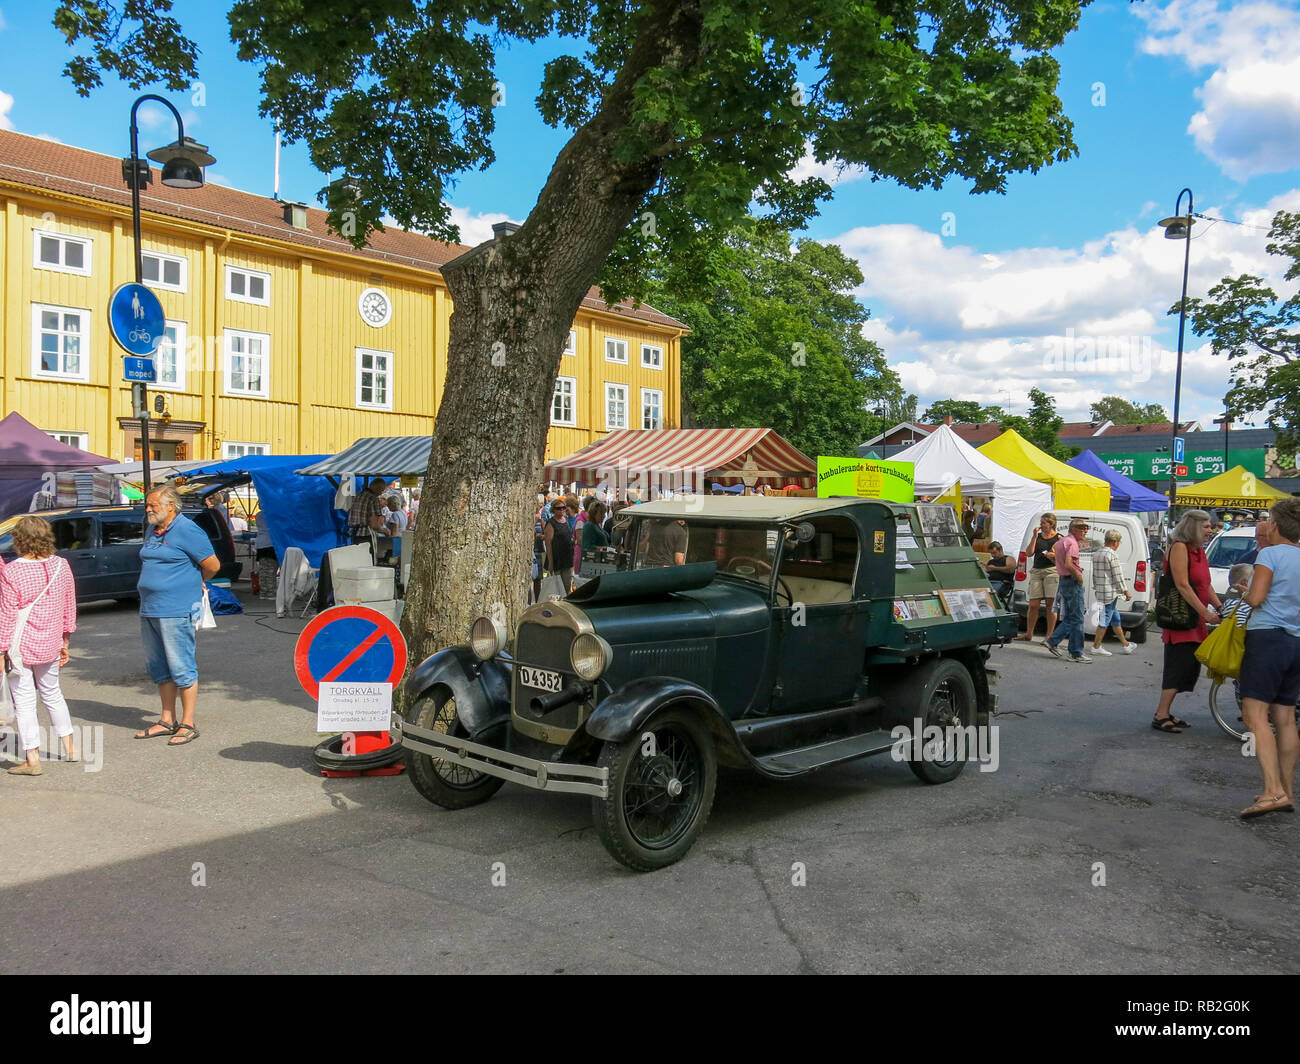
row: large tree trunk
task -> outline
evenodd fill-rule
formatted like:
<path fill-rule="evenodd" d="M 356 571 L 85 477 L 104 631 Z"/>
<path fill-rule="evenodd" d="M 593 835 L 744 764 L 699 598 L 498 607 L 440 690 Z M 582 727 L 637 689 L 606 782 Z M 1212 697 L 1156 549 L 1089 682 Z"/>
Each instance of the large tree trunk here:
<path fill-rule="evenodd" d="M 691 5 L 672 4 L 646 14 L 632 53 L 599 112 L 577 132 L 558 157 L 533 211 L 517 233 L 480 246 L 442 269 L 455 306 L 450 322 L 446 380 L 413 538 L 414 554 L 402 625 L 412 665 L 440 649 L 466 640 L 473 617 L 492 613 L 512 629 L 525 604 L 531 569 L 535 499 L 545 448 L 553 390 L 569 329 L 591 284 L 624 228 L 629 225 L 660 172 L 658 159 L 616 162 L 612 150 L 631 113 L 633 83 L 644 71 L 671 58 L 689 65 L 682 43 L 699 42 L 698 14 Z"/>

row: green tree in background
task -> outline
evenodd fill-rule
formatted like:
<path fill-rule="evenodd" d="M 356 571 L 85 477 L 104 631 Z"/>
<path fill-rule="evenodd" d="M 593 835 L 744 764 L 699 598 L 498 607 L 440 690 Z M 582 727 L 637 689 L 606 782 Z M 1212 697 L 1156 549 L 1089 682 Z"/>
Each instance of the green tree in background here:
<path fill-rule="evenodd" d="M 1106 396 L 1090 405 L 1090 420 L 1099 423 L 1109 420 L 1116 424 L 1147 424 L 1169 422 L 1169 416 L 1162 405 L 1155 403 L 1141 404 L 1116 396 Z"/>
<path fill-rule="evenodd" d="M 1069 158 L 1077 150 L 1057 93 L 1059 66 L 1052 53 L 1076 26 L 1085 0 L 857 0 L 807 0 L 799 5 L 713 1 L 517 0 L 513 3 L 406 0 L 237 0 L 228 17 L 240 57 L 259 66 L 263 116 L 274 118 L 289 142 L 304 141 L 318 170 L 357 179 L 323 188 L 333 226 L 360 247 L 385 216 L 442 239 L 457 240 L 446 196 L 457 175 L 495 162 L 495 107 L 533 99 L 544 122 L 569 132 L 521 229 L 444 265 L 441 272 L 455 305 L 448 334 L 446 379 L 424 484 L 440 505 L 422 507 L 412 537 L 413 567 L 402 625 L 413 660 L 463 640 L 472 617 L 496 604 L 512 623 L 526 602 L 527 580 L 518 561 L 531 551 L 533 494 L 541 471 L 554 386 L 570 326 L 593 282 L 612 300 L 645 294 L 663 262 L 693 273 L 702 291 L 716 286 L 717 244 L 756 207 L 775 227 L 798 231 L 831 191 L 826 181 L 791 177 L 800 159 L 852 164 L 913 189 L 940 188 L 950 177 L 965 180 L 973 192 L 1004 192 L 1010 175 Z M 54 17 L 76 54 L 67 69 L 79 91 L 90 92 L 105 70 L 136 86 L 160 80 L 177 89 L 198 77 L 196 52 L 170 17 L 167 0 L 62 0 Z M 496 49 L 542 40 L 555 49 L 538 86 L 499 81 Z"/>
<path fill-rule="evenodd" d="M 1064 461 L 1079 454 L 1080 448 L 1062 444 L 1059 438 L 1059 432 L 1065 421 L 1055 411 L 1055 399 L 1040 389 L 1034 387 L 1029 393 L 1031 404 L 1027 416 L 1008 415 L 1001 420 L 1002 429 L 1013 429 L 1028 441 L 1051 456 Z"/>
<path fill-rule="evenodd" d="M 1225 279 L 1210 289 L 1207 299 L 1189 299 L 1187 308 L 1194 332 L 1209 338 L 1214 354 L 1226 354 L 1231 365 L 1232 385 L 1225 399 L 1229 413 L 1236 419 L 1264 411 L 1269 426 L 1277 433 L 1278 452 L 1300 450 L 1300 290 L 1284 300 L 1260 278 L 1249 274 Z M 1280 211 L 1273 217 L 1266 252 L 1290 260 L 1283 279 L 1290 281 L 1300 280 L 1300 213 Z M 1179 313 L 1177 303 L 1169 314 Z"/>
<path fill-rule="evenodd" d="M 925 424 L 941 424 L 946 416 L 952 416 L 953 423 L 972 425 L 1001 421 L 1006 415 L 1000 406 L 987 405 L 981 406 L 977 401 L 945 399 L 932 403 L 922 417 Z"/>
<path fill-rule="evenodd" d="M 878 346 L 861 335 L 869 313 L 851 294 L 865 280 L 857 263 L 838 247 L 804 239 L 792 246 L 790 234 L 750 221 L 725 240 L 714 258 L 715 283 L 706 290 L 677 275 L 671 290 L 665 280 L 649 302 L 690 324 L 693 332 L 682 340 L 682 389 L 688 427 L 771 427 L 809 455 L 857 455 L 856 447 L 879 431 L 876 410 L 902 405 L 906 396 Z"/>

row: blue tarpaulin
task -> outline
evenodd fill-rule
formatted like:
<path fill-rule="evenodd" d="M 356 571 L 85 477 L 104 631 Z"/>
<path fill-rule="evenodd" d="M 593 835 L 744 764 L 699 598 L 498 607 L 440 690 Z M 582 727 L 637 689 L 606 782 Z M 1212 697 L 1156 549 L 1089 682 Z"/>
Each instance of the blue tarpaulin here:
<path fill-rule="evenodd" d="M 295 455 L 283 456 L 249 455 L 186 470 L 184 476 L 190 481 L 213 476 L 236 477 L 245 476 L 252 481 L 261 508 L 259 520 L 265 520 L 278 560 L 282 561 L 285 550 L 291 546 L 300 547 L 313 567 L 319 567 L 324 552 L 345 542 L 341 535 L 347 516 L 333 509 L 335 488 L 324 478 L 300 475 L 294 470 L 329 456 L 325 455 Z"/>
<path fill-rule="evenodd" d="M 1068 461 L 1068 465 L 1080 471 L 1107 481 L 1111 488 L 1111 499 L 1110 510 L 1114 512 L 1148 512 L 1168 509 L 1169 503 L 1166 496 L 1146 488 L 1111 468 L 1091 450 L 1086 450 Z"/>

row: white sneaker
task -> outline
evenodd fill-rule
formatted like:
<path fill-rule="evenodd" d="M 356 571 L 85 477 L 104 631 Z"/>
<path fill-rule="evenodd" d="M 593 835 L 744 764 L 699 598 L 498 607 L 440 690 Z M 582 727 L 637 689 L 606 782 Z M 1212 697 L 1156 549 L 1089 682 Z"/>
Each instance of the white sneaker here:
<path fill-rule="evenodd" d="M 1112 652 L 1102 647 L 1094 647 L 1092 652 L 1094 655 L 1109 656 L 1113 656 Z"/>
<path fill-rule="evenodd" d="M 1132 654 L 1135 650 L 1135 644 L 1131 643 L 1128 643 L 1121 648 L 1121 652 L 1125 654 Z"/>
<path fill-rule="evenodd" d="M 1070 661 L 1076 663 L 1091 663 L 1095 660 L 1090 656 L 1086 654 L 1082 654 L 1076 657 L 1072 655 L 1069 659 Z"/>

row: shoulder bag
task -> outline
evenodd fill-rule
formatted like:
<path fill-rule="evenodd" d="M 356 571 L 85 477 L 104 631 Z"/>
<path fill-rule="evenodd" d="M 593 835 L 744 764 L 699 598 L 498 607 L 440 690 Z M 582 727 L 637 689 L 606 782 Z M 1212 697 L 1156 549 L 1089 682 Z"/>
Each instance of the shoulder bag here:
<path fill-rule="evenodd" d="M 1197 613 L 1181 594 L 1172 575 L 1169 556 L 1167 553 L 1161 577 L 1157 585 L 1155 615 L 1157 624 L 1163 629 L 1174 630 L 1190 630 L 1196 628 L 1200 619 Z"/>

